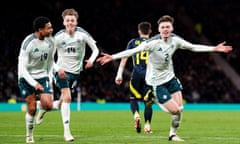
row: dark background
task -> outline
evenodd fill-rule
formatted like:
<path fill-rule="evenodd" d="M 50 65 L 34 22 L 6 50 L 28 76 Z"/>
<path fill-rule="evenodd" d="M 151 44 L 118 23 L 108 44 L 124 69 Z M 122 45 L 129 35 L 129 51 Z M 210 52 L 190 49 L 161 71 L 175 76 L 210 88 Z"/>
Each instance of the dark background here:
<path fill-rule="evenodd" d="M 238 11 L 240 8 L 239 2 L 235 0 L 207 1 L 209 0 L 186 0 L 182 1 L 178 0 L 149 0 L 145 1 L 129 0 L 107 0 L 103 1 L 91 0 L 86 1 L 76 0 L 48 0 L 18 1 L 9 0 L 0 6 L 0 85 L 0 101 L 7 102 L 11 97 L 19 101 L 24 101 L 19 94 L 17 82 L 17 59 L 21 43 L 25 36 L 33 32 L 32 26 L 32 22 L 35 17 L 43 15 L 50 18 L 54 29 L 54 33 L 63 28 L 61 14 L 64 9 L 69 8 L 75 8 L 79 14 L 79 25 L 88 31 L 95 39 L 100 50 L 112 54 L 124 50 L 129 40 L 134 37 L 138 37 L 137 32 L 137 24 L 142 21 L 148 21 L 152 23 L 153 29 L 153 35 L 158 33 L 157 28 L 157 20 L 163 15 L 167 14 L 172 16 L 176 19 L 174 25 L 176 34 L 193 43 L 198 43 L 216 45 L 221 42 L 225 41 L 235 49 L 229 54 L 220 54 L 223 59 L 225 59 L 239 75 L 240 69 L 238 65 L 239 57 L 239 51 L 240 17 Z M 239 91 L 233 84 L 223 71 L 219 65 L 215 63 L 212 56 L 208 53 L 196 53 L 178 50 L 174 56 L 174 62 L 176 74 L 182 82 L 184 88 L 183 92 L 185 100 L 190 103 L 240 103 Z M 126 72 L 124 76 L 124 83 L 120 86 L 115 85 L 114 81 L 119 61 L 114 61 L 103 67 L 96 63 L 94 68 L 81 72 L 79 87 L 81 91 L 83 101 L 97 101 L 101 100 L 115 102 L 128 102 L 128 83 L 132 66 L 131 65 L 131 60 L 129 60 Z M 73 101 L 77 100 L 74 93 Z M 88 56 L 90 51 L 86 51 Z"/>

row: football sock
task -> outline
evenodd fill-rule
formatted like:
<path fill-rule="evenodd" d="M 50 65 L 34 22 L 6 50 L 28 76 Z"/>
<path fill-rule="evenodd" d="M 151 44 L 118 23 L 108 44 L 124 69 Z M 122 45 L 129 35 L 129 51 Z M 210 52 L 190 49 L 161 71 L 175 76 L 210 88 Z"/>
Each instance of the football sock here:
<path fill-rule="evenodd" d="M 38 115 L 42 117 L 44 116 L 47 111 L 44 109 L 39 109 L 39 111 Z"/>
<path fill-rule="evenodd" d="M 59 104 L 59 100 L 57 100 L 53 102 L 53 109 L 56 110 L 60 109 Z"/>
<path fill-rule="evenodd" d="M 64 128 L 64 135 L 66 133 L 70 133 L 69 122 L 70 124 L 70 103 L 63 102 L 61 106 L 61 110 L 62 120 Z"/>
<path fill-rule="evenodd" d="M 171 127 L 170 128 L 169 136 L 174 135 L 176 135 L 177 129 L 179 128 L 182 117 L 182 112 L 180 112 L 180 113 L 176 115 L 172 115 Z"/>
<path fill-rule="evenodd" d="M 140 115 L 137 110 L 134 114 L 134 119 L 137 119 L 135 118 L 140 117 Z"/>
<path fill-rule="evenodd" d="M 147 122 L 151 123 L 152 117 L 152 108 L 146 107 L 145 106 L 144 114 L 145 122 L 149 121 Z"/>
<path fill-rule="evenodd" d="M 134 99 L 130 99 L 130 107 L 133 114 L 135 114 L 136 110 L 138 112 L 139 111 L 139 107 L 137 101 Z"/>
<path fill-rule="evenodd" d="M 146 122 L 145 120 L 145 124 L 149 124 L 151 123 L 147 120 Z"/>
<path fill-rule="evenodd" d="M 37 100 L 37 109 L 42 109 L 42 106 L 40 100 Z"/>
<path fill-rule="evenodd" d="M 34 123 L 34 117 L 32 116 L 27 112 L 25 116 L 26 126 L 26 136 L 32 136 L 33 135 Z"/>
<path fill-rule="evenodd" d="M 147 121 L 144 126 L 146 128 L 150 128 L 150 123 Z"/>

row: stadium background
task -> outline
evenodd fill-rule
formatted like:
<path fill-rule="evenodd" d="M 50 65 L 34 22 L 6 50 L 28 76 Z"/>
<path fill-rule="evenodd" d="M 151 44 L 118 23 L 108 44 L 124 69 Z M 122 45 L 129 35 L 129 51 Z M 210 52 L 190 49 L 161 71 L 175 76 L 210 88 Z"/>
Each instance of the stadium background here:
<path fill-rule="evenodd" d="M 228 44 L 232 45 L 234 49 L 230 54 L 222 54 L 218 55 L 206 53 L 194 53 L 186 51 L 177 51 L 174 57 L 175 61 L 175 70 L 184 87 L 183 94 L 187 103 L 240 103 L 239 79 L 240 69 L 238 65 L 239 57 L 239 38 L 240 30 L 239 25 L 240 21 L 240 17 L 237 12 L 239 8 L 239 2 L 232 0 L 213 1 L 203 0 L 186 0 L 182 1 L 176 0 L 150 0 L 146 1 L 126 0 L 112 0 L 100 1 L 90 0 L 86 1 L 66 0 L 53 0 L 17 1 L 9 0 L 0 6 L 0 17 L 1 17 L 0 30 L 0 102 L 7 102 L 12 103 L 25 101 L 19 95 L 17 80 L 17 58 L 21 43 L 25 36 L 32 32 L 32 22 L 35 17 L 41 15 L 47 16 L 51 19 L 54 29 L 54 33 L 63 28 L 61 13 L 65 8 L 75 8 L 79 13 L 79 25 L 88 31 L 95 39 L 101 51 L 112 53 L 118 52 L 125 49 L 127 42 L 132 38 L 137 36 L 137 24 L 141 21 L 150 21 L 153 25 L 153 34 L 157 34 L 157 21 L 159 17 L 165 14 L 169 14 L 175 18 L 175 33 L 189 41 L 196 43 L 210 44 L 215 45 L 226 40 Z M 81 90 L 82 101 L 87 102 L 128 102 L 128 82 L 131 70 L 131 61 L 129 60 L 124 80 L 126 82 L 120 86 L 116 86 L 114 81 L 119 61 L 112 62 L 107 65 L 102 67 L 96 63 L 94 68 L 85 71 L 81 73 L 80 82 L 78 86 Z M 77 100 L 77 94 L 73 96 L 73 101 Z"/>

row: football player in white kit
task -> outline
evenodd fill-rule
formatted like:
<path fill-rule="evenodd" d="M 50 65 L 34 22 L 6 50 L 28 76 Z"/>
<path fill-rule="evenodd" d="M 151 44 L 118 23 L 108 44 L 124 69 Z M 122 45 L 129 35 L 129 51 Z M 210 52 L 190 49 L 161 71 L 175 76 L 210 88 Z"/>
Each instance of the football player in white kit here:
<path fill-rule="evenodd" d="M 18 83 L 21 95 L 21 96 L 25 97 L 25 100 L 27 104 L 27 111 L 25 116 L 26 124 L 26 143 L 34 143 L 34 138 L 33 134 L 34 126 L 34 118 L 36 111 L 36 100 L 38 95 L 39 97 L 43 108 L 47 110 L 52 110 L 53 100 L 52 88 L 50 84 L 49 74 L 53 66 L 55 49 L 53 40 L 51 37 L 53 30 L 50 20 L 46 17 L 37 17 L 33 23 L 33 27 L 35 32 L 25 37 L 22 43 L 18 59 Z"/>
<path fill-rule="evenodd" d="M 65 28 L 56 33 L 54 37 L 55 39 L 55 44 L 57 52 L 57 61 L 55 66 L 54 64 L 55 75 L 54 73 L 55 79 L 55 85 L 59 88 L 61 92 L 61 96 L 59 101 L 54 101 L 54 109 L 58 109 L 58 105 L 60 106 L 62 118 L 64 129 L 64 137 L 65 141 L 74 141 L 74 138 L 71 133 L 69 123 L 70 125 L 70 110 L 71 94 L 71 90 L 76 82 L 79 81 L 80 73 L 83 69 L 83 64 L 85 55 L 86 47 L 86 43 L 92 51 L 91 55 L 90 55 L 89 59 L 85 60 L 85 69 L 93 67 L 94 62 L 99 53 L 99 50 L 96 45 L 96 41 L 90 35 L 90 34 L 80 27 L 77 27 L 78 21 L 78 17 L 79 17 L 78 13 L 75 9 L 69 8 L 71 9 L 66 9 L 62 12 L 63 24 Z M 46 111 L 44 109 L 40 109 L 36 121 L 36 123 L 40 124 Z"/>
<path fill-rule="evenodd" d="M 183 108 L 182 97 L 182 86 L 180 82 L 175 75 L 174 70 L 173 64 L 172 57 L 174 53 L 177 49 L 184 49 L 196 52 L 230 52 L 233 47 L 225 45 L 225 42 L 221 43 L 216 46 L 210 46 L 195 44 L 193 44 L 183 39 L 176 35 L 172 34 L 173 30 L 173 24 L 174 20 L 171 16 L 165 15 L 158 20 L 158 28 L 160 35 L 153 38 L 149 40 L 142 42 L 140 45 L 133 49 L 123 51 L 116 54 L 110 55 L 103 53 L 103 56 L 97 59 L 97 62 L 99 62 L 103 65 L 113 60 L 131 56 L 138 52 L 145 50 L 149 50 L 149 56 L 146 75 L 146 81 L 148 85 L 152 86 L 154 96 L 156 97 L 158 105 L 165 111 L 170 113 L 172 116 L 170 129 L 169 136 L 169 141 L 185 141 L 176 134 L 181 122 Z"/>

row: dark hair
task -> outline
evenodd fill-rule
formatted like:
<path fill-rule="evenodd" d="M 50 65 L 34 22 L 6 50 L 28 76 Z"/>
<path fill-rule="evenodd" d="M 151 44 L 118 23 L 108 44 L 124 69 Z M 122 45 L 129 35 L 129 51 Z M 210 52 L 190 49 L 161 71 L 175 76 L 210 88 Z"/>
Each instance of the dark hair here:
<path fill-rule="evenodd" d="M 174 18 L 168 15 L 163 15 L 165 16 L 160 17 L 158 21 L 156 22 L 159 24 L 163 22 L 171 22 L 173 24 L 174 22 Z"/>
<path fill-rule="evenodd" d="M 40 17 L 35 18 L 33 22 L 33 28 L 35 32 L 39 30 L 40 28 L 44 28 L 46 23 L 50 22 L 50 19 L 46 17 L 42 16 L 38 16 Z"/>
<path fill-rule="evenodd" d="M 144 21 L 146 22 L 140 22 L 138 25 L 138 30 L 139 30 L 144 34 L 148 34 L 149 32 L 150 29 L 151 31 L 151 23 L 149 22 Z"/>

